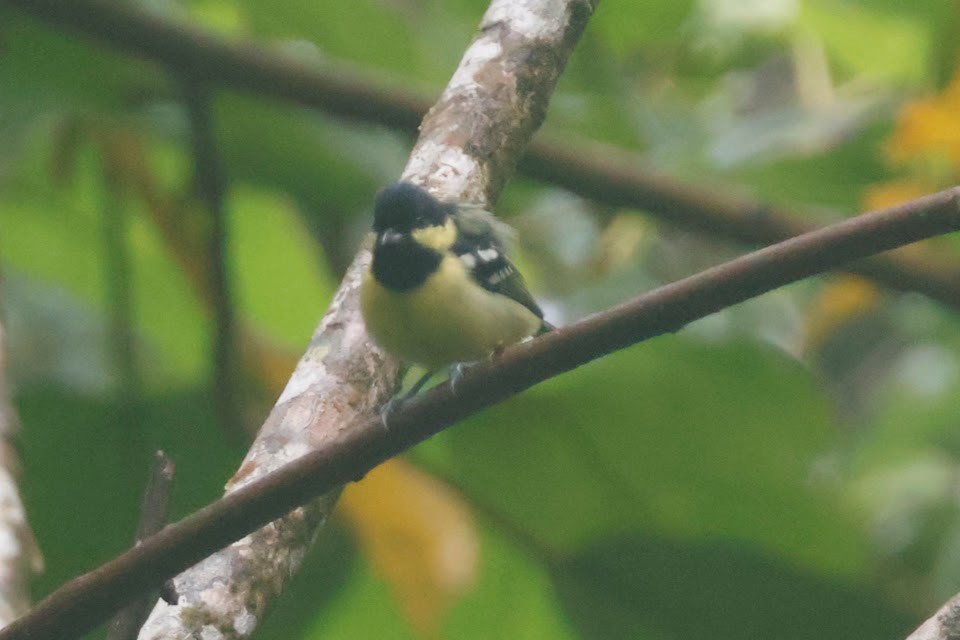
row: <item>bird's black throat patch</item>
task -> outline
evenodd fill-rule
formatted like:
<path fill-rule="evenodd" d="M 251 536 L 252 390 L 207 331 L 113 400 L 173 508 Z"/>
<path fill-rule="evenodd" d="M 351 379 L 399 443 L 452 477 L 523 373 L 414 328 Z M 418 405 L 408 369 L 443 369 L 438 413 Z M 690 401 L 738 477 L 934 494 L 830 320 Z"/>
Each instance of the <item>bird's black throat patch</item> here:
<path fill-rule="evenodd" d="M 398 292 L 408 292 L 423 284 L 438 268 L 443 258 L 442 254 L 431 248 L 422 245 L 410 238 L 405 238 L 401 241 L 376 246 L 373 255 L 372 273 L 378 282 L 386 288 Z"/>

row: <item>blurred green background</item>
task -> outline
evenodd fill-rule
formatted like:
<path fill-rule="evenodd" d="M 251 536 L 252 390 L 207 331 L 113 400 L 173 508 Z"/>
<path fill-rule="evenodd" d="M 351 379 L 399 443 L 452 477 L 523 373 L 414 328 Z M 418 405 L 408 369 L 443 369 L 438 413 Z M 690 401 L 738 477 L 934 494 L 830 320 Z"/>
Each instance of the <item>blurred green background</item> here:
<path fill-rule="evenodd" d="M 828 276 L 794 285 L 550 381 L 427 442 L 345 493 L 341 511 L 259 633 L 262 638 L 595 638 L 599 639 L 902 638 L 960 588 L 960 419 L 960 324 L 956 313 L 915 294 L 894 294 L 852 277 Z M 47 568 L 34 582 L 35 598 L 130 546 L 152 451 L 163 448 L 177 463 L 174 518 L 217 498 L 320 318 L 369 221 L 373 193 L 399 176 L 412 140 L 402 132 L 227 88 L 211 93 L 213 132 L 226 179 L 226 265 L 235 317 L 234 406 L 223 408 L 212 395 L 217 308 L 209 288 L 211 221 L 195 189 L 191 123 L 178 80 L 165 69 L 0 4 L 0 295 L 21 430 L 22 492 Z M 960 171 L 960 89 L 954 81 L 959 5 L 945 0 L 657 0 L 646 2 L 604 1 L 590 23 L 551 103 L 546 129 L 564 140 L 594 139 L 625 149 L 660 172 L 723 192 L 746 193 L 822 223 L 954 184 Z M 325 73 L 331 68 L 434 99 L 441 92 L 486 8 L 481 0 L 277 0 L 147 0 L 137 3 L 160 19 L 195 26 L 229 41 L 254 40 Z M 554 324 L 562 324 L 740 253 L 746 248 L 669 226 L 643 211 L 614 210 L 518 175 L 497 203 L 497 212 L 520 230 L 519 263 Z M 956 240 L 944 237 L 925 246 L 948 266 L 960 264 Z"/>

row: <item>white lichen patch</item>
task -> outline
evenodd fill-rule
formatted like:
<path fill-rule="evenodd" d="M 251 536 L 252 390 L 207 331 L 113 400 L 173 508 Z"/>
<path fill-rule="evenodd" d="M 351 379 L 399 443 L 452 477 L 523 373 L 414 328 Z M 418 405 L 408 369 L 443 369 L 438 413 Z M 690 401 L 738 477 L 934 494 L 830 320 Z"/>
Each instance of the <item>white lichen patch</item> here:
<path fill-rule="evenodd" d="M 302 394 L 312 387 L 320 384 L 329 375 L 321 363 L 322 359 L 326 352 L 325 348 L 314 347 L 307 352 L 298 364 L 294 373 L 289 380 L 283 391 L 275 404 L 282 404 Z"/>
<path fill-rule="evenodd" d="M 11 530 L 8 526 L 0 527 L 0 558 L 9 559 L 16 559 L 21 555 L 22 549 L 19 539 L 13 530 Z"/>
<path fill-rule="evenodd" d="M 225 637 L 223 633 L 215 627 L 211 625 L 205 625 L 201 630 L 199 635 L 201 640 L 223 640 Z"/>
<path fill-rule="evenodd" d="M 499 23 L 507 24 L 511 30 L 532 39 L 554 38 L 561 37 L 567 24 L 567 2 L 558 0 L 532 2 L 528 0 L 514 0 L 492 3 L 485 15 L 483 21 L 484 26 Z"/>
<path fill-rule="evenodd" d="M 442 100 L 447 99 L 451 96 L 464 94 L 471 96 L 479 92 L 480 88 L 475 76 L 481 71 L 492 61 L 502 55 L 502 47 L 499 41 L 481 37 L 472 44 L 465 53 L 458 68 L 454 73 L 443 94 Z"/>
<path fill-rule="evenodd" d="M 256 629 L 258 622 L 257 616 L 256 616 L 247 609 L 246 609 L 234 618 L 233 625 L 238 634 L 242 636 L 249 636 Z"/>
<path fill-rule="evenodd" d="M 443 185 L 443 193 L 433 193 L 437 197 L 444 200 L 456 200 L 474 183 L 476 174 L 480 169 L 477 160 L 465 152 L 462 147 L 444 144 L 431 140 L 424 140 L 414 151 L 403 175 L 402 179 L 417 183 L 423 182 L 416 180 L 417 176 L 430 176 L 430 183 Z"/>

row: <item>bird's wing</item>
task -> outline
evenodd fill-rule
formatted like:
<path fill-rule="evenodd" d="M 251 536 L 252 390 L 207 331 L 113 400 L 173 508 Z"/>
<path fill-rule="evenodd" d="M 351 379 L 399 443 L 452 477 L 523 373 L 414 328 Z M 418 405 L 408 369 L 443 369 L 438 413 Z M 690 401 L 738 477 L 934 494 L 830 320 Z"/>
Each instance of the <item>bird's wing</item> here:
<path fill-rule="evenodd" d="M 476 281 L 487 290 L 510 298 L 522 304 L 538 317 L 543 319 L 543 313 L 529 292 L 522 276 L 515 266 L 507 258 L 504 247 L 506 237 L 512 230 L 505 224 L 496 220 L 488 211 L 475 207 L 460 207 L 455 217 L 459 230 L 458 239 L 452 249 Z"/>

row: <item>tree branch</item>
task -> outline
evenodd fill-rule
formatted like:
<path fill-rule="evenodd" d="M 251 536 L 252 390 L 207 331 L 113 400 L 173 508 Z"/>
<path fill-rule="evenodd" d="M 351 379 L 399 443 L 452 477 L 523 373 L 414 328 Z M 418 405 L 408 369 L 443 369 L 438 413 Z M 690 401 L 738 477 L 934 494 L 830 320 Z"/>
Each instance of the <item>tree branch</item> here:
<path fill-rule="evenodd" d="M 415 133 L 423 115 L 430 106 L 430 101 L 398 91 L 385 102 L 375 85 L 354 77 L 356 73 L 339 73 L 329 70 L 322 74 L 301 62 L 253 43 L 231 43 L 190 25 L 174 24 L 158 15 L 136 5 L 115 0 L 0 0 L 0 6 L 7 4 L 52 23 L 104 41 L 129 54 L 159 62 L 175 73 L 184 73 L 211 86 L 225 86 L 311 106 L 338 116 L 365 120 Z"/>
<path fill-rule="evenodd" d="M 146 540 L 142 544 L 63 586 L 0 633 L 0 640 L 61 640 L 78 635 L 102 621 L 115 608 L 207 555 L 296 507 L 363 475 L 373 467 L 460 420 L 555 375 L 570 370 L 613 351 L 668 332 L 674 332 L 693 321 L 767 291 L 877 253 L 960 228 L 960 188 L 954 188 L 896 207 L 862 215 L 754 252 L 672 284 L 503 352 L 499 357 L 471 368 L 452 395 L 449 385 L 441 385 L 405 404 L 392 418 L 390 430 L 384 430 L 378 418 L 368 418 L 363 424 L 341 431 L 316 450 L 307 453 L 279 469 L 249 483 Z M 304 416 L 304 428 L 314 428 L 324 415 Z"/>
<path fill-rule="evenodd" d="M 409 179 L 429 186 L 435 193 L 480 202 L 492 201 L 511 172 L 521 150 L 544 117 L 547 101 L 591 10 L 586 0 L 493 0 L 478 31 L 445 92 L 421 126 L 422 133 L 404 175 Z M 394 391 L 401 370 L 396 362 L 370 347 L 358 309 L 357 290 L 368 255 L 362 251 L 345 277 L 331 307 L 227 491 L 232 492 L 306 452 L 323 447 L 360 427 Z M 335 503 L 340 486 L 329 486 L 325 494 L 198 564 L 176 578 L 177 604 L 159 602 L 139 635 L 142 640 L 190 637 L 211 633 L 223 638 L 244 638 L 253 633 L 270 604 L 297 567 Z M 204 78 L 203 68 L 190 70 L 190 78 Z M 302 503 L 289 503 L 288 510 Z"/>
<path fill-rule="evenodd" d="M 519 169 L 530 177 L 561 185 L 583 197 L 614 207 L 627 207 L 645 210 L 674 225 L 749 245 L 768 245 L 814 230 L 818 225 L 795 212 L 715 189 L 681 181 L 646 168 L 642 159 L 621 149 L 595 142 L 572 144 L 546 140 L 541 137 L 521 160 Z M 909 255 L 887 255 L 874 257 L 843 269 L 867 277 L 892 290 L 918 292 L 950 308 L 960 311 L 960 262 L 935 256 L 918 248 Z"/>
<path fill-rule="evenodd" d="M 6 374 L 6 337 L 2 323 L 0 326 L 0 533 L 5 542 L 0 548 L 0 626 L 8 624 L 29 609 L 30 598 L 28 585 L 31 573 L 40 571 L 43 566 L 43 560 L 29 524 L 20 496 L 17 481 L 19 461 L 15 445 L 15 440 L 19 427 L 17 415 L 13 406 Z"/>
<path fill-rule="evenodd" d="M 194 169 L 194 190 L 206 209 L 210 222 L 205 239 L 206 251 L 204 255 L 208 282 L 214 330 L 212 357 L 213 366 L 211 390 L 215 414 L 223 432 L 245 443 L 247 439 L 238 404 L 239 399 L 236 362 L 235 318 L 227 248 L 229 232 L 224 205 L 227 182 L 218 154 L 211 108 L 212 95 L 203 82 L 185 73 L 181 78 L 185 106 L 190 124 Z"/>
<path fill-rule="evenodd" d="M 156 451 L 141 504 L 140 517 L 135 539 L 136 544 L 140 544 L 142 540 L 159 532 L 168 523 L 169 502 L 175 468 L 174 463 L 161 451 Z M 148 593 L 131 602 L 118 613 L 111 622 L 106 640 L 128 640 L 136 637 L 149 612 L 152 601 Z"/>
<path fill-rule="evenodd" d="M 405 90 L 359 79 L 357 71 L 338 72 L 329 67 L 319 69 L 252 43 L 229 43 L 194 26 L 174 24 L 138 7 L 109 0 L 0 0 L 50 23 L 93 37 L 128 53 L 163 64 L 173 70 L 187 70 L 209 83 L 302 104 L 337 116 L 367 121 L 413 134 L 430 105 L 429 100 Z M 818 225 L 787 209 L 771 207 L 758 201 L 671 178 L 644 167 L 643 157 L 608 145 L 582 141 L 571 143 L 567 134 L 562 144 L 557 137 L 543 137 L 529 146 L 517 169 L 533 178 L 556 184 L 602 204 L 644 210 L 672 224 L 750 245 L 767 245 L 813 229 Z M 960 310 L 960 265 L 918 251 L 909 256 L 885 256 L 857 265 L 856 272 L 894 290 L 919 292 L 948 307 Z"/>
<path fill-rule="evenodd" d="M 943 605 L 937 613 L 922 624 L 919 628 L 906 638 L 906 640 L 960 640 L 960 594 L 957 594 Z"/>

